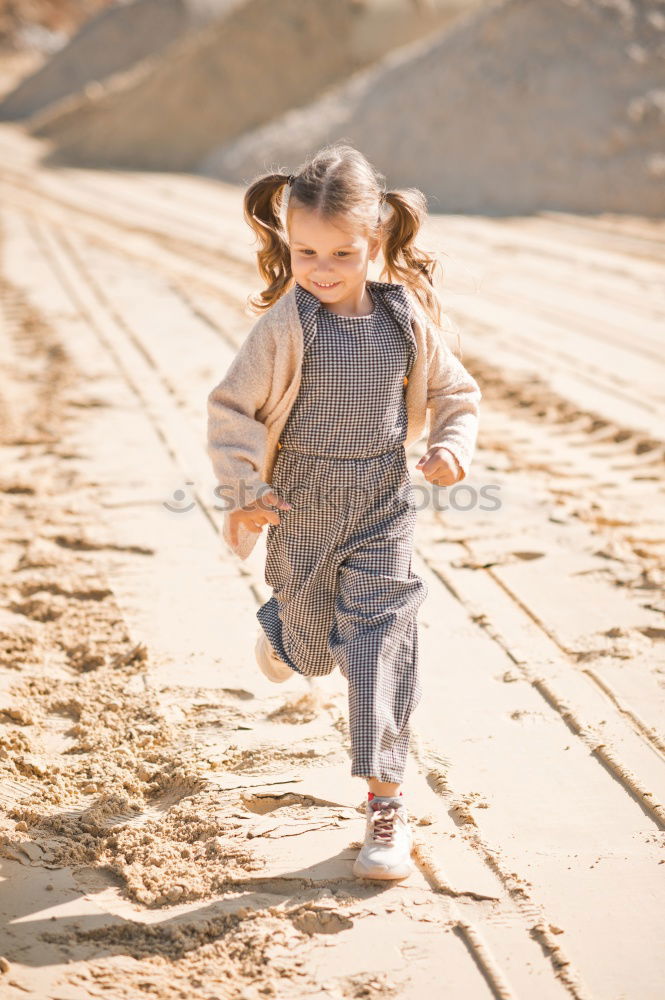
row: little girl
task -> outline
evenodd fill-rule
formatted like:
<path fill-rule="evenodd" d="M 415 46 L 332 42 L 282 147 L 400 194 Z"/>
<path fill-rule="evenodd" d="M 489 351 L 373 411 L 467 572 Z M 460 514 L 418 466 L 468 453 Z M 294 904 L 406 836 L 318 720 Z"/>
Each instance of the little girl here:
<path fill-rule="evenodd" d="M 267 286 L 251 304 L 261 314 L 224 377 L 208 396 L 208 452 L 227 503 L 223 534 L 233 551 L 245 559 L 267 523 L 265 579 L 273 595 L 256 613 L 260 625 L 255 657 L 264 673 L 278 683 L 297 673 L 310 677 L 330 673 L 337 665 L 348 682 L 351 774 L 368 779 L 365 840 L 352 870 L 358 876 L 396 880 L 411 873 L 411 831 L 401 788 L 409 742 L 409 720 L 422 695 L 418 663 L 417 612 L 429 590 L 411 566 L 416 511 L 405 448 L 419 438 L 430 410 L 428 448 L 416 466 L 431 483 L 448 487 L 466 476 L 475 447 L 481 394 L 477 384 L 440 337 L 441 310 L 432 284 L 435 260 L 413 244 L 426 214 L 425 196 L 415 188 L 386 192 L 382 177 L 355 148 L 341 142 L 323 148 L 294 175 L 270 173 L 256 179 L 245 192 L 244 216 L 259 237 L 258 268 Z M 367 280 L 367 269 L 381 250 L 388 282 Z M 279 216 L 285 189 L 289 193 L 285 222 Z"/>

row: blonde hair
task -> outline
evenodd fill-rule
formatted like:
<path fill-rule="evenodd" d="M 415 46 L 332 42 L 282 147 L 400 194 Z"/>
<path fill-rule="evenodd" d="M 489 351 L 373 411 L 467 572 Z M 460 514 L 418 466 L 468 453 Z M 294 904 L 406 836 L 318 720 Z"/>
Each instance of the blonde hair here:
<path fill-rule="evenodd" d="M 267 173 L 254 180 L 246 190 L 243 206 L 245 219 L 262 244 L 257 252 L 258 269 L 267 286 L 258 296 L 248 297 L 248 305 L 255 312 L 262 312 L 270 307 L 286 292 L 293 282 L 287 232 L 280 216 L 285 190 L 289 185 L 288 207 L 293 204 L 315 211 L 329 221 L 342 219 L 371 239 L 380 236 L 385 264 L 381 272 L 381 279 L 404 284 L 414 295 L 428 316 L 440 327 L 442 320 L 441 304 L 434 287 L 435 269 L 440 267 L 437 258 L 414 243 L 427 214 L 427 202 L 424 194 L 415 188 L 386 191 L 384 176 L 376 171 L 361 152 L 343 141 L 325 146 L 306 161 L 295 175 L 279 172 Z M 386 205 L 392 210 L 384 222 L 381 217 Z"/>

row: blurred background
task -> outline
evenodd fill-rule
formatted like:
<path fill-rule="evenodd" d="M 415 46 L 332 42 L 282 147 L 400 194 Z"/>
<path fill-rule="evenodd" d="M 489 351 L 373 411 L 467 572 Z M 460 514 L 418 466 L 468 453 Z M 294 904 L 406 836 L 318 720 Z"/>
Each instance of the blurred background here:
<path fill-rule="evenodd" d="M 78 166 L 193 172 L 243 185 L 271 165 L 295 169 L 310 150 L 341 136 L 358 145 L 395 186 L 414 185 L 424 190 L 434 211 L 453 213 L 530 213 L 544 208 L 572 212 L 611 212 L 661 216 L 665 207 L 665 3 L 657 0 L 288 0 L 0 0 L 1 88 L 0 119 L 22 121 L 32 135 L 49 140 L 48 163 Z"/>

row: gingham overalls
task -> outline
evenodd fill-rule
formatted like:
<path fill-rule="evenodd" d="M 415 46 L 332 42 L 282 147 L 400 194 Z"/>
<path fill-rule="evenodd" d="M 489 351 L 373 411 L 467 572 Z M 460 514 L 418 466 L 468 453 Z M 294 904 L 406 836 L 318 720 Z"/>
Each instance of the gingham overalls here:
<path fill-rule="evenodd" d="M 424 581 L 410 569 L 416 512 L 404 445 L 407 426 L 405 386 L 417 349 L 411 325 L 411 307 L 403 285 L 367 281 L 374 308 L 370 316 L 343 317 L 324 307 L 317 297 L 296 283 L 295 293 L 304 336 L 301 388 L 283 429 L 271 483 L 277 495 L 295 505 L 291 511 L 279 510 L 280 524 L 267 526 L 265 579 L 274 594 L 256 613 L 278 656 L 299 673 L 310 676 L 329 674 L 337 664 L 348 682 L 352 760 L 351 774 L 392 782 L 402 782 L 409 742 L 408 721 L 422 694 L 418 665 L 417 611 L 429 591 Z"/>

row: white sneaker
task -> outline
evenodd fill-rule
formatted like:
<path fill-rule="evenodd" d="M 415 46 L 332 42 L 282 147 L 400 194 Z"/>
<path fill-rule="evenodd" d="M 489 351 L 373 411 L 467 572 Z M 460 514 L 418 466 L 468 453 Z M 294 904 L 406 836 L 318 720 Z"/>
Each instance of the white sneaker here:
<path fill-rule="evenodd" d="M 274 682 L 284 682 L 293 676 L 294 672 L 292 668 L 276 654 L 263 628 L 260 628 L 260 630 L 255 647 L 255 654 L 256 660 L 260 668 L 264 675 Z"/>
<path fill-rule="evenodd" d="M 409 824 L 407 808 L 402 802 L 375 798 L 366 802 L 366 828 L 364 844 L 353 865 L 353 873 L 358 877 L 381 879 L 399 879 L 407 877 L 415 870 L 411 858 L 412 834 Z"/>

